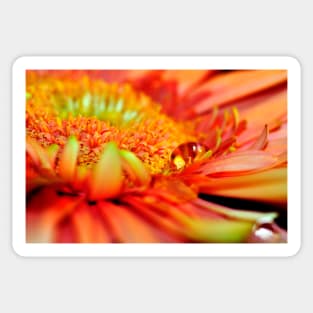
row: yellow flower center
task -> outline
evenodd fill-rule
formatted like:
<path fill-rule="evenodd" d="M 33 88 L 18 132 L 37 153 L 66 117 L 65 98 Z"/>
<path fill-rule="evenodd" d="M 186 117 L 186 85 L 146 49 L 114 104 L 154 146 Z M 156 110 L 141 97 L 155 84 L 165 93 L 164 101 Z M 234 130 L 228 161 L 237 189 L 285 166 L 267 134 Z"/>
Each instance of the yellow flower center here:
<path fill-rule="evenodd" d="M 27 135 L 35 139 L 44 147 L 56 144 L 63 147 L 70 136 L 75 136 L 80 143 L 78 158 L 78 165 L 88 165 L 96 163 L 99 159 L 104 143 L 115 141 L 119 148 L 133 152 L 145 165 L 151 174 L 163 173 L 170 165 L 171 152 L 182 143 L 195 141 L 192 128 L 186 127 L 186 123 L 178 122 L 173 120 L 161 112 L 161 106 L 142 93 L 135 92 L 129 85 L 108 84 L 99 80 L 92 80 L 85 77 L 76 81 L 51 79 L 47 78 L 39 80 L 33 80 L 27 84 L 26 104 L 26 119 Z"/>

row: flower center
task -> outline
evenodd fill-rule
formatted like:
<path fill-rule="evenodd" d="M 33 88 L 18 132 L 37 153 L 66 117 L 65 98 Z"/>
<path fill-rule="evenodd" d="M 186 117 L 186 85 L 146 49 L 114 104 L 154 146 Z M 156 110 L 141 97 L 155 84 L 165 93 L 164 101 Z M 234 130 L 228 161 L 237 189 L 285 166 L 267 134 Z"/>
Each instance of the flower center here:
<path fill-rule="evenodd" d="M 186 127 L 186 123 L 176 122 L 161 112 L 161 106 L 153 101 L 145 94 L 136 92 L 128 85 L 108 84 L 102 81 L 85 78 L 76 81 L 49 79 L 34 80 L 27 84 L 27 92 L 26 119 L 27 135 L 35 139 L 44 147 L 56 144 L 63 147 L 70 136 L 75 136 L 80 143 L 78 159 L 78 165 L 91 165 L 98 161 L 104 144 L 112 141 L 116 142 L 119 148 L 131 151 L 145 164 L 151 174 L 163 173 L 171 164 L 171 152 L 182 143 L 195 141 L 192 128 Z"/>

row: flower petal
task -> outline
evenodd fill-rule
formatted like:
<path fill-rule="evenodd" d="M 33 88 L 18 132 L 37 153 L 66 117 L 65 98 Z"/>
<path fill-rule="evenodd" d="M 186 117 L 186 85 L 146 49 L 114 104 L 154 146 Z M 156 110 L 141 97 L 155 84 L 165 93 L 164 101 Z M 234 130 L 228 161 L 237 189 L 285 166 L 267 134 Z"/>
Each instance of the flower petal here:
<path fill-rule="evenodd" d="M 148 171 L 147 170 L 143 164 L 140 159 L 137 158 L 136 155 L 129 151 L 123 150 L 121 150 L 120 153 L 121 156 L 126 162 L 129 166 L 127 166 L 128 171 L 131 172 L 131 173 L 135 180 L 137 180 L 140 184 L 141 185 L 146 185 L 150 183 L 151 178 Z"/>
<path fill-rule="evenodd" d="M 196 241 L 218 243 L 224 243 L 245 242 L 251 233 L 254 224 L 250 222 L 244 221 L 218 220 L 202 220 L 190 220 L 187 224 L 187 232 L 189 237 Z"/>
<path fill-rule="evenodd" d="M 55 161 L 57 156 L 57 154 L 59 150 L 59 146 L 55 144 L 53 144 L 49 146 L 46 151 L 50 161 L 52 167 L 56 166 L 55 165 Z"/>
<path fill-rule="evenodd" d="M 79 144 L 76 138 L 72 136 L 70 136 L 61 154 L 59 164 L 59 174 L 64 180 L 68 181 L 72 181 L 75 175 L 75 172 L 77 160 L 79 149 Z"/>
<path fill-rule="evenodd" d="M 34 140 L 30 138 L 27 138 L 26 143 L 26 150 L 27 152 L 30 156 L 35 165 L 40 169 L 40 168 L 47 169 L 51 170 L 52 169 L 50 159 L 49 161 L 49 156 L 46 152 L 43 147 L 41 147 L 39 143 L 38 143 Z"/>
<path fill-rule="evenodd" d="M 100 214 L 98 215 L 92 214 L 97 210 L 92 210 L 92 207 L 85 202 L 78 207 L 76 209 L 71 218 L 77 235 L 77 241 L 80 243 L 107 243 L 111 241 L 111 237 L 104 223 L 102 223 Z"/>
<path fill-rule="evenodd" d="M 258 170 L 262 170 L 269 167 L 273 166 L 277 162 L 277 158 L 266 152 L 262 151 L 237 151 L 239 152 L 234 152 L 226 156 L 215 159 L 205 161 L 200 164 L 195 163 L 186 169 L 184 173 L 200 173 L 203 175 L 217 175 L 221 176 L 223 175 L 245 173 Z"/>
<path fill-rule="evenodd" d="M 220 106 L 224 104 L 258 92 L 286 81 L 287 79 L 287 71 L 283 70 L 257 70 L 255 71 L 236 71 L 226 74 L 218 75 L 210 80 L 195 91 L 194 96 L 201 94 L 207 94 L 206 98 L 195 105 L 192 109 L 194 113 L 201 114 L 211 109 L 215 106 Z"/>
<path fill-rule="evenodd" d="M 286 138 L 270 140 L 268 143 L 268 144 L 265 149 L 265 150 L 273 155 L 278 156 L 286 152 L 287 152 L 287 136 Z"/>
<path fill-rule="evenodd" d="M 261 134 L 257 139 L 252 145 L 249 149 L 254 150 L 260 150 L 264 149 L 268 142 L 268 127 L 266 124 Z"/>
<path fill-rule="evenodd" d="M 97 164 L 93 168 L 90 176 L 89 185 L 89 199 L 93 200 L 97 200 L 109 198 L 113 198 L 119 194 L 121 190 L 123 181 L 121 160 L 118 148 L 114 142 L 111 142 L 106 145 L 101 157 Z"/>
<path fill-rule="evenodd" d="M 174 80 L 177 84 L 177 91 L 179 96 L 182 96 L 192 88 L 199 84 L 201 82 L 206 78 L 214 73 L 214 71 L 204 70 L 167 70 L 163 72 L 162 78 L 166 80 Z"/>
<path fill-rule="evenodd" d="M 285 207 L 287 200 L 287 168 L 275 168 L 263 172 L 233 177 L 226 177 L 213 179 L 209 179 L 206 183 L 202 182 L 202 186 L 199 186 L 200 192 L 215 195 L 259 201 L 283 205 Z"/>
<path fill-rule="evenodd" d="M 184 230 L 182 226 L 178 224 L 177 220 L 171 216 L 165 213 L 165 212 L 170 210 L 171 206 L 165 202 L 153 197 L 144 196 L 146 197 L 130 196 L 123 197 L 123 201 L 129 205 L 148 221 L 154 225 L 156 229 L 159 229 L 161 238 L 164 242 L 183 242 L 187 240 L 184 236 Z"/>
<path fill-rule="evenodd" d="M 274 223 L 263 223 L 265 224 L 255 225 L 255 226 L 252 233 L 248 239 L 247 242 L 252 243 L 286 243 L 287 241 L 287 231 L 286 231 L 278 226 Z"/>
<path fill-rule="evenodd" d="M 264 127 L 265 121 L 268 126 L 271 136 L 271 132 L 278 127 L 285 121 L 287 112 L 287 90 L 288 89 L 284 88 L 279 90 L 262 97 L 260 96 L 252 98 L 252 100 L 243 101 L 242 103 L 237 103 L 240 113 L 241 118 L 247 120 L 246 131 L 240 134 L 238 137 L 237 143 L 241 146 L 255 138 L 257 138 Z"/>
<path fill-rule="evenodd" d="M 201 207 L 219 214 L 221 216 L 226 217 L 232 219 L 246 221 L 257 222 L 261 222 L 261 221 L 269 223 L 273 222 L 274 220 L 278 215 L 276 212 L 262 213 L 264 212 L 248 211 L 244 210 L 232 209 L 212 202 L 201 200 L 203 199 L 196 199 L 198 200 L 194 202 L 197 204 Z"/>
<path fill-rule="evenodd" d="M 102 215 L 104 219 L 110 226 L 115 237 L 115 241 L 126 243 L 152 243 L 159 242 L 160 240 L 157 235 L 154 231 L 152 226 L 151 226 L 143 219 L 130 211 L 130 209 L 120 205 L 115 205 L 108 203 L 101 202 L 99 205 Z"/>
<path fill-rule="evenodd" d="M 269 123 L 283 116 L 287 113 L 287 87 L 282 87 L 269 92 L 259 95 L 254 96 L 242 101 L 236 102 L 236 106 L 240 112 L 240 118 L 248 120 L 248 127 L 264 127 L 264 117 L 266 117 L 267 123 Z"/>
<path fill-rule="evenodd" d="M 26 223 L 27 227 L 26 231 L 27 235 L 27 243 L 44 242 L 46 243 L 53 242 L 56 236 L 55 231 L 57 224 L 65 217 L 70 214 L 81 201 L 81 197 L 68 197 L 58 196 L 54 188 L 46 188 L 33 196 L 28 200 L 26 213 L 27 221 Z"/>

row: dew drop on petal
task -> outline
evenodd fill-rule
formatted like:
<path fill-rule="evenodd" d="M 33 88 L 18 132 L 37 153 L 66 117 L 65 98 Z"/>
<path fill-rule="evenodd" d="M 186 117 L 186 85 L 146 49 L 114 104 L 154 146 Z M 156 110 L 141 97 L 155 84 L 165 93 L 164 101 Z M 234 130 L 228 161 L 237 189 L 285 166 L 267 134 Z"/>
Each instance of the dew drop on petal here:
<path fill-rule="evenodd" d="M 179 146 L 172 151 L 170 158 L 171 165 L 178 170 L 181 169 L 190 164 L 197 158 L 205 154 L 206 150 L 207 150 L 205 146 L 199 143 L 195 142 L 189 142 L 181 144 Z"/>
<path fill-rule="evenodd" d="M 250 242 L 261 243 L 283 243 L 287 242 L 287 235 L 286 231 L 277 226 L 275 223 L 259 223 L 254 226 L 253 232 L 248 241 Z"/>

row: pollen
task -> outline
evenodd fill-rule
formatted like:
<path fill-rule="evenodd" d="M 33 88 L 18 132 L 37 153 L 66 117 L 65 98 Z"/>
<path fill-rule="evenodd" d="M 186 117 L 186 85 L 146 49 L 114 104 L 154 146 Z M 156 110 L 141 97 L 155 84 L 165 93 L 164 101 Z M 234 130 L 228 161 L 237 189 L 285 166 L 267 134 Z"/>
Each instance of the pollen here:
<path fill-rule="evenodd" d="M 74 81 L 65 79 L 59 80 L 54 78 L 36 79 L 34 74 L 31 80 L 27 81 L 26 100 L 26 125 L 27 135 L 39 142 L 41 146 L 46 147 L 56 144 L 61 147 L 59 154 L 61 153 L 69 137 L 75 137 L 80 144 L 77 154 L 77 165 L 82 166 L 90 166 L 98 162 L 104 145 L 109 142 L 115 142 L 119 149 L 133 152 L 144 164 L 151 174 L 160 174 L 170 166 L 170 157 L 173 150 L 183 143 L 196 141 L 192 127 L 182 122 L 175 121 L 161 112 L 161 106 L 142 93 L 136 91 L 126 84 L 109 84 L 102 81 L 84 77 Z"/>

